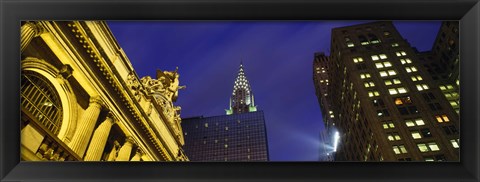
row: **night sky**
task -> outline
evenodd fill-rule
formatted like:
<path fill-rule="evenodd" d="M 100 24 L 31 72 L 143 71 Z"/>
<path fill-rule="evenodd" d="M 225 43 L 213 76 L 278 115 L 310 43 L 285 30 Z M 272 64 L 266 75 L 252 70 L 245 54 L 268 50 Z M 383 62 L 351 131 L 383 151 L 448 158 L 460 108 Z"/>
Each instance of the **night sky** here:
<path fill-rule="evenodd" d="M 323 127 L 321 112 L 315 94 L 312 77 L 313 58 L 316 51 L 330 53 L 331 28 L 360 24 L 369 21 L 138 21 L 109 21 L 108 24 L 118 42 L 125 52 L 140 78 L 148 75 L 154 77 L 157 69 L 166 70 L 174 70 L 178 65 L 180 76 L 180 85 L 187 85 L 186 89 L 180 91 L 176 104 L 182 107 L 182 118 L 197 116 L 207 116 L 224 115 L 229 105 L 229 99 L 232 93 L 234 81 L 237 75 L 240 62 L 243 61 L 245 73 L 251 85 L 258 110 L 264 110 L 268 137 L 270 161 L 317 161 L 319 157 L 319 134 Z M 403 21 L 393 23 L 405 39 L 420 51 L 430 50 L 441 23 L 420 21 L 412 22 Z"/>

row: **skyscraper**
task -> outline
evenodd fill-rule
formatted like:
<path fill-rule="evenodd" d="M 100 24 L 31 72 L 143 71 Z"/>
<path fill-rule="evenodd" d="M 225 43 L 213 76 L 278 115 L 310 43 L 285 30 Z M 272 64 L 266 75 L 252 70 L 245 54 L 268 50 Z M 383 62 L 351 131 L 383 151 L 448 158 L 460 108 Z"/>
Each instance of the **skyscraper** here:
<path fill-rule="evenodd" d="M 440 89 L 458 115 L 460 114 L 459 92 L 459 87 L 460 83 L 459 78 L 459 28 L 459 23 L 455 21 L 442 22 L 441 26 L 431 50 L 419 53 L 419 58 L 425 70 L 431 75 L 434 82 Z"/>
<path fill-rule="evenodd" d="M 243 68 L 243 64 L 241 63 L 237 78 L 236 79 L 234 83 L 234 87 L 230 101 L 230 105 L 229 109 L 225 110 L 227 115 L 234 114 L 249 112 L 257 111 L 257 109 L 255 105 L 254 104 L 254 97 L 249 83 L 244 72 Z"/>
<path fill-rule="evenodd" d="M 459 161 L 459 155 L 459 119 L 457 114 L 431 75 L 422 64 L 419 54 L 399 33 L 391 22 L 375 22 L 366 24 L 337 28 L 332 30 L 330 59 L 325 67 L 329 79 L 327 89 L 322 89 L 321 84 L 315 83 L 318 95 L 327 94 L 326 102 L 320 101 L 322 109 L 332 120 L 325 120 L 337 128 L 339 135 L 339 141 L 334 160 L 345 161 Z M 314 67 L 314 74 L 323 74 L 315 72 L 318 68 Z"/>
<path fill-rule="evenodd" d="M 313 76 L 315 91 L 318 101 L 322 107 L 320 107 L 324 124 L 324 131 L 320 133 L 320 138 L 321 142 L 320 149 L 320 161 L 333 161 L 335 153 L 335 134 L 336 130 L 335 128 L 333 111 L 330 109 L 330 105 L 328 101 L 328 91 L 329 79 L 327 69 L 328 71 L 329 57 L 322 53 L 315 53 L 313 65 Z"/>
<path fill-rule="evenodd" d="M 266 131 L 265 122 L 263 111 L 258 111 L 254 103 L 254 99 L 251 87 L 244 72 L 242 63 L 239 69 L 238 75 L 235 81 L 229 107 L 226 111 L 226 115 L 206 117 L 182 118 L 182 128 L 184 132 L 185 144 L 184 148 L 185 152 L 191 161 L 268 161 L 268 152 Z"/>

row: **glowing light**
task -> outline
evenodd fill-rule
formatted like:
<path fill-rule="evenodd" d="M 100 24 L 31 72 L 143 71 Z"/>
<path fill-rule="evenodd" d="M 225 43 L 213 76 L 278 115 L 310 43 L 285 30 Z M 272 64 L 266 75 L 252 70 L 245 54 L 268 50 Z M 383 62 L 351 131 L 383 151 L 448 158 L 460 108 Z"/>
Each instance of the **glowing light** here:
<path fill-rule="evenodd" d="M 54 104 L 52 103 L 47 101 L 42 104 L 45 106 L 50 107 Z"/>
<path fill-rule="evenodd" d="M 338 151 L 337 150 L 338 143 L 339 141 L 339 137 L 340 137 L 338 132 L 339 131 L 335 132 L 334 139 L 334 152 Z"/>

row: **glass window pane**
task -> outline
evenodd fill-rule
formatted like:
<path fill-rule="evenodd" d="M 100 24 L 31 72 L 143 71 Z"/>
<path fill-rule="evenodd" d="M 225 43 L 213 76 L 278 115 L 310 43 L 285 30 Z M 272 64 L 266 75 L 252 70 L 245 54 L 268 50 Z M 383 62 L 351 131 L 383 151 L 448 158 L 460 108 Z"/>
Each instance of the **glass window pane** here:
<path fill-rule="evenodd" d="M 435 143 L 430 143 L 428 144 L 429 148 L 433 151 L 437 151 L 440 150 L 437 144 Z"/>
<path fill-rule="evenodd" d="M 417 144 L 418 149 L 422 152 L 428 152 L 429 151 L 426 145 L 424 144 Z"/>
<path fill-rule="evenodd" d="M 419 132 L 413 132 L 411 133 L 413 138 L 415 139 L 419 139 L 422 138 Z"/>

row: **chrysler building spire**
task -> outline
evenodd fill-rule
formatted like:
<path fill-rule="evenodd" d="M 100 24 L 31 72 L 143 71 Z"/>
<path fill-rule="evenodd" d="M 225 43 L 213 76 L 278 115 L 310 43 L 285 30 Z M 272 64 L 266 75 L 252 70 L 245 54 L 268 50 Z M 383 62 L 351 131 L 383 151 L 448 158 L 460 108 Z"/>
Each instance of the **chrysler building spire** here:
<path fill-rule="evenodd" d="M 234 83 L 234 86 L 232 95 L 230 99 L 230 108 L 226 110 L 226 115 L 235 114 L 249 112 L 257 111 L 256 107 L 254 104 L 254 99 L 252 91 L 243 69 L 243 63 L 241 62 L 239 70 L 238 75 Z"/>

